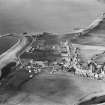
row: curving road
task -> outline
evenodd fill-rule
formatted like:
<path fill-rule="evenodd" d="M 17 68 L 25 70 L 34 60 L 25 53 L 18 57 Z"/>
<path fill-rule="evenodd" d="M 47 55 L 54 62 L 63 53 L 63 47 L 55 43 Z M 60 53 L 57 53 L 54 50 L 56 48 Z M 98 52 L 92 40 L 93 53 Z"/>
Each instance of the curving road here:
<path fill-rule="evenodd" d="M 20 35 L 12 34 L 8 34 L 6 35 L 0 36 L 2 39 L 2 37 L 11 36 L 16 37 L 18 40 L 16 44 L 12 46 L 12 47 L 2 54 L 0 56 L 0 77 L 2 73 L 1 72 L 2 68 L 8 64 L 8 63 L 12 62 L 16 62 L 20 59 L 18 59 L 19 57 L 25 50 L 27 48 L 32 44 L 33 40 L 34 39 L 30 36 L 23 36 L 22 34 Z"/>

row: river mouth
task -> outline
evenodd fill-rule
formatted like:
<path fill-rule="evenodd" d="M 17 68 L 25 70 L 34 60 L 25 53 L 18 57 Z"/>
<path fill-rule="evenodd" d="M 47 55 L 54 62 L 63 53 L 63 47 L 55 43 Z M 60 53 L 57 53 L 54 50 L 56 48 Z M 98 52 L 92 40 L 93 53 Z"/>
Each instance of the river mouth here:
<path fill-rule="evenodd" d="M 11 36 L 7 36 L 3 37 L 0 37 L 0 55 L 9 49 L 15 44 L 17 44 L 15 43 L 19 40 L 15 37 Z"/>

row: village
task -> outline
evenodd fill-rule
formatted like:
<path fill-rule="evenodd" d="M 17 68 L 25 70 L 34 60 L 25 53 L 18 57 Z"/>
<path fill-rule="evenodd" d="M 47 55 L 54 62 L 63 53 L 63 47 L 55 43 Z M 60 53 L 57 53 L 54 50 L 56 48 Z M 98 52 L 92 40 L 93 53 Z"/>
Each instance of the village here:
<path fill-rule="evenodd" d="M 32 78 L 34 73 L 35 74 L 42 72 L 44 70 L 48 70 L 49 74 L 54 74 L 60 72 L 65 72 L 72 73 L 72 74 L 81 76 L 93 79 L 104 80 L 105 76 L 105 62 L 102 63 L 104 64 L 100 64 L 102 65 L 96 63 L 94 58 L 92 58 L 87 61 L 83 62 L 83 59 L 81 53 L 81 49 L 77 47 L 75 49 L 72 45 L 72 43 L 67 41 L 68 40 L 64 40 L 59 42 L 61 43 L 58 45 L 53 46 L 52 49 L 56 50 L 57 49 L 61 55 L 61 58 L 56 60 L 57 61 L 52 62 L 49 66 L 47 63 L 47 61 L 43 62 L 45 61 L 37 61 L 34 59 L 30 59 L 25 65 L 24 63 L 24 68 L 25 66 L 26 70 L 28 70 L 30 74 L 30 78 Z M 27 52 L 33 53 L 33 52 L 35 49 L 31 47 L 31 48 L 28 49 Z"/>

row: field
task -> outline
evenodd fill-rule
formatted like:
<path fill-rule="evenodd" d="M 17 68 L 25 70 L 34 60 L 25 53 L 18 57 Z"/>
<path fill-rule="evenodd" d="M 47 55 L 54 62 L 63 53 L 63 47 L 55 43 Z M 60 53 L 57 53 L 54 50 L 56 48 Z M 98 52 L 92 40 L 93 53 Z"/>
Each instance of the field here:
<path fill-rule="evenodd" d="M 83 57 L 86 61 L 91 58 L 95 54 L 99 54 L 105 51 L 105 22 L 103 21 L 101 25 L 103 26 L 97 28 L 99 29 L 93 30 L 88 34 L 73 39 L 73 38 L 75 34 L 70 33 L 75 31 L 73 30 L 84 28 L 88 26 L 97 16 L 101 16 L 99 15 L 104 12 L 105 8 L 104 0 L 38 0 L 40 1 L 32 0 L 0 0 L 0 32 L 1 34 L 12 33 L 34 32 L 44 32 L 59 33 L 58 36 L 50 35 L 46 35 L 40 37 L 42 37 L 42 41 L 45 42 L 46 46 L 56 44 L 58 44 L 58 40 L 65 38 L 65 39 L 72 40 L 73 44 L 74 47 L 78 47 L 81 49 L 81 53 Z M 74 104 L 79 102 L 79 101 L 82 97 L 87 96 L 91 94 L 91 97 L 95 93 L 105 93 L 105 81 L 99 80 L 92 80 L 88 78 L 83 77 L 75 76 L 72 74 L 67 73 L 63 73 L 61 72 L 53 75 L 49 75 L 49 74 L 44 72 L 37 76 L 36 76 L 30 80 L 25 83 L 23 83 L 19 89 L 11 88 L 4 88 L 0 87 L 0 105 L 74 105 Z M 7 37 L 3 37 L 5 38 L 0 38 L 0 54 L 1 54 L 7 50 L 17 42 L 17 38 Z M 17 74 L 13 77 L 12 82 L 16 85 L 26 77 L 26 75 L 21 73 L 19 74 L 17 76 Z M 44 60 L 47 56 L 41 54 Z M 48 58 L 51 59 L 55 57 L 49 55 Z M 35 42 L 35 45 L 40 44 L 40 40 L 37 44 Z M 98 2 L 98 1 L 102 1 L 103 2 Z M 32 55 L 30 54 L 29 58 Z M 40 56 L 37 57 L 41 58 Z"/>
<path fill-rule="evenodd" d="M 105 51 L 105 47 L 103 46 L 99 46 L 87 45 L 73 44 L 74 48 L 78 47 L 79 48 L 81 49 L 81 53 L 82 57 L 86 60 L 88 60 L 94 56 L 94 55 L 103 53 Z"/>
<path fill-rule="evenodd" d="M 18 91 L 12 89 L 11 91 L 5 90 L 6 92 L 6 96 L 5 94 L 4 97 L 7 96 L 7 98 L 9 93 L 9 97 L 6 103 L 2 104 L 3 105 L 50 105 L 75 105 L 73 104 L 78 103 L 79 99 L 87 95 L 94 93 L 105 92 L 105 82 L 100 80 L 99 81 L 95 80 L 93 80 L 81 77 L 75 76 L 73 74 L 59 73 L 55 75 L 49 75 L 45 73 L 44 73 L 37 77 L 37 78 L 35 77 L 23 85 L 22 86 L 20 90 L 16 90 Z M 1 97 L 3 97 L 3 94 L 2 96 L 0 96 Z"/>
<path fill-rule="evenodd" d="M 15 44 L 17 44 L 15 43 L 19 40 L 14 37 L 10 36 L 7 36 L 5 37 L 0 38 L 0 54 L 4 53 L 6 51 L 10 48 Z"/>

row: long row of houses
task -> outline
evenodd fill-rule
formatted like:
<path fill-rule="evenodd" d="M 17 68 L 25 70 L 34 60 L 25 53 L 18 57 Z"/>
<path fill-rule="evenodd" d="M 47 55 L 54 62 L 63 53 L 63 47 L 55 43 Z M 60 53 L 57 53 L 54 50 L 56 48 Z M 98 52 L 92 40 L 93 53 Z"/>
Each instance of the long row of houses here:
<path fill-rule="evenodd" d="M 95 57 L 91 58 L 85 62 L 82 62 L 84 58 L 82 58 L 81 49 L 79 48 L 74 48 L 71 42 L 69 42 L 66 40 L 64 41 L 62 41 L 61 44 L 61 48 L 62 60 L 60 60 L 64 62 L 65 60 L 64 66 L 70 68 L 74 68 L 75 72 L 79 72 L 77 73 L 81 72 L 85 74 L 86 76 L 87 74 L 92 75 L 98 77 L 105 77 L 105 64 L 104 60 L 102 64 L 97 64 Z M 100 55 L 96 55 L 99 56 L 103 54 L 98 54 Z"/>
<path fill-rule="evenodd" d="M 54 68 L 54 69 L 59 66 L 56 65 L 60 64 L 63 65 L 63 69 L 66 68 L 71 69 L 69 68 L 74 68 L 75 71 L 79 73 L 80 72 L 81 72 L 84 73 L 82 72 L 88 73 L 89 71 L 90 75 L 95 75 L 93 74 L 98 75 L 100 75 L 101 74 L 105 76 L 105 63 L 103 59 L 103 63 L 100 65 L 101 64 L 97 64 L 97 62 L 95 60 L 96 56 L 95 56 L 84 62 L 84 58 L 83 58 L 81 53 L 81 49 L 77 47 L 74 47 L 70 41 L 66 40 L 63 40 L 58 43 L 60 44 L 56 44 L 52 46 L 50 46 L 50 49 L 52 49 L 56 51 L 56 50 L 61 54 L 61 58 L 54 62 L 53 61 L 54 65 L 53 64 Z M 41 45 L 37 47 L 39 48 L 37 49 L 45 49 L 45 46 Z M 34 48 L 31 48 L 31 50 L 34 50 Z M 102 55 L 101 53 L 100 55 Z"/>

